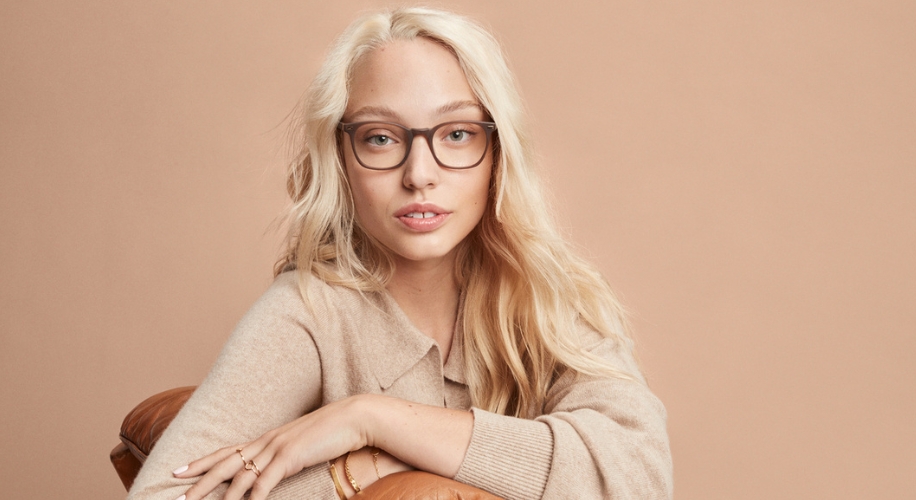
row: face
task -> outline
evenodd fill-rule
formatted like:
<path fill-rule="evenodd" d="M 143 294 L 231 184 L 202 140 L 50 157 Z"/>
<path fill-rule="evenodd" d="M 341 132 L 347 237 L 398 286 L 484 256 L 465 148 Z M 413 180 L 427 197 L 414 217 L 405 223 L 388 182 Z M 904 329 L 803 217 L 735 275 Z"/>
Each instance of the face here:
<path fill-rule="evenodd" d="M 480 164 L 472 168 L 456 170 L 441 167 L 436 161 L 425 137 L 418 134 L 413 140 L 409 155 L 401 167 L 384 171 L 365 169 L 355 158 L 349 137 L 344 135 L 341 147 L 358 219 L 364 230 L 392 252 L 399 268 L 406 265 L 453 265 L 455 250 L 480 221 L 486 208 L 492 167 L 492 147 Z M 354 69 L 348 105 L 343 121 L 348 123 L 371 121 L 393 122 L 411 128 L 431 128 L 443 122 L 468 120 L 475 121 L 488 120 L 472 91 L 456 58 L 444 47 L 427 39 L 420 38 L 410 41 L 394 41 L 366 55 Z"/>

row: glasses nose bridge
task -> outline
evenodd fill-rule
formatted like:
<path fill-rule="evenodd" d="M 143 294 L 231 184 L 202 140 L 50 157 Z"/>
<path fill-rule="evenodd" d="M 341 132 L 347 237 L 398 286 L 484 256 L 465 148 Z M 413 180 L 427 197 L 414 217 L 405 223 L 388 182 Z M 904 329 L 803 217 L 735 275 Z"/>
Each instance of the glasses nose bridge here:
<path fill-rule="evenodd" d="M 409 142 L 405 157 L 405 162 L 412 149 L 413 143 L 418 136 L 424 137 L 426 139 L 427 145 L 433 157 L 438 164 L 438 160 L 433 146 L 434 134 L 436 128 L 411 128 L 403 127 L 408 131 L 409 137 Z"/>

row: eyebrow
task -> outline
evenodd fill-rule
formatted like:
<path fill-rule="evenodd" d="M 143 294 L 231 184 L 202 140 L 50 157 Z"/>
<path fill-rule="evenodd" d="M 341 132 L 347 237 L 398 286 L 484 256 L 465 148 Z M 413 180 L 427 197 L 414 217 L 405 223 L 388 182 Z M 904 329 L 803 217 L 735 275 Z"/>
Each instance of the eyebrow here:
<path fill-rule="evenodd" d="M 437 109 L 437 113 L 440 115 L 449 113 L 455 111 L 465 109 L 471 107 L 476 108 L 485 113 L 487 112 L 478 102 L 469 100 L 464 100 L 462 101 L 455 101 L 444 105 Z"/>
<path fill-rule="evenodd" d="M 364 106 L 356 111 L 350 116 L 349 121 L 354 122 L 358 121 L 358 118 L 365 115 L 370 115 L 385 118 L 394 121 L 398 120 L 399 118 L 398 114 L 390 108 L 383 106 Z"/>
<path fill-rule="evenodd" d="M 365 106 L 360 108 L 350 115 L 349 120 L 351 122 L 358 121 L 359 117 L 368 115 L 384 118 L 395 122 L 400 119 L 400 115 L 392 109 L 386 106 Z M 466 100 L 451 102 L 439 107 L 436 111 L 437 116 L 469 108 L 476 108 L 486 114 L 485 108 L 476 101 Z"/>

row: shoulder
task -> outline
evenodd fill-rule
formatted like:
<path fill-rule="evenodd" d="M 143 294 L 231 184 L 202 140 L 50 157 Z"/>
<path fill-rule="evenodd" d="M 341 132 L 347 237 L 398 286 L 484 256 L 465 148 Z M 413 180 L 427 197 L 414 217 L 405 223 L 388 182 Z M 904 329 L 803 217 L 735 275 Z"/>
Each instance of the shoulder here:
<path fill-rule="evenodd" d="M 306 319 L 315 312 L 324 312 L 337 309 L 347 309 L 351 310 L 369 307 L 370 300 L 367 295 L 346 287 L 330 284 L 313 275 L 305 276 L 303 280 L 296 270 L 285 272 L 277 276 L 274 281 L 254 305 L 254 309 L 280 310 Z"/>
<path fill-rule="evenodd" d="M 330 327 L 334 327 L 336 318 L 351 316 L 361 316 L 361 311 L 365 311 L 367 299 L 358 292 L 344 287 L 331 285 L 316 277 L 310 276 L 304 280 L 300 289 L 300 281 L 295 270 L 278 275 L 270 286 L 254 303 L 240 321 L 236 329 L 236 333 L 256 333 L 260 338 L 271 337 L 287 338 L 292 335 L 300 335 L 307 332 L 311 336 L 321 332 L 327 332 Z"/>
<path fill-rule="evenodd" d="M 270 286 L 254 304 L 253 309 L 281 309 L 286 308 L 293 309 L 302 308 L 303 302 L 296 279 L 295 270 L 278 275 Z"/>
<path fill-rule="evenodd" d="M 303 295 L 307 296 L 311 299 L 324 299 L 334 295 L 347 294 L 348 290 L 340 286 L 331 285 L 313 275 L 306 276 L 305 279 L 301 279 L 297 270 L 291 270 L 278 275 L 265 293 L 261 300 L 272 302 L 304 304 Z"/>
<path fill-rule="evenodd" d="M 636 356 L 634 342 L 630 337 L 622 333 L 615 335 L 607 335 L 600 332 L 586 322 L 580 319 L 577 323 L 577 339 L 583 352 L 601 359 L 616 371 L 620 372 L 644 383 L 644 378 Z"/>
<path fill-rule="evenodd" d="M 390 317 L 384 313 L 386 306 L 384 301 L 378 293 L 363 292 L 339 285 L 330 284 L 315 275 L 299 276 L 298 271 L 290 271 L 278 275 L 272 284 L 254 305 L 248 314 L 261 318 L 270 318 L 308 331 L 314 336 L 338 338 L 345 332 L 357 332 L 377 323 L 390 322 Z"/>
<path fill-rule="evenodd" d="M 308 276 L 302 283 L 294 270 L 279 275 L 242 318 L 227 341 L 224 351 L 257 354 L 267 359 L 281 358 L 293 352 L 316 352 L 322 360 L 327 355 L 350 352 L 350 345 L 358 345 L 366 327 L 379 323 L 372 305 L 374 298 L 372 294 L 364 294 L 346 287 L 331 285 L 314 276 Z"/>

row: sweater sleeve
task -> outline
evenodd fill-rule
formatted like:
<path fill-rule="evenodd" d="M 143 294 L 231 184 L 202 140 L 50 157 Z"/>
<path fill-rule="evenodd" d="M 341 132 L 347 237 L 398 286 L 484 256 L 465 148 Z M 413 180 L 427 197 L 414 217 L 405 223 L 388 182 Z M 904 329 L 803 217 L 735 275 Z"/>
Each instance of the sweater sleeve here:
<path fill-rule="evenodd" d="M 641 376 L 630 349 L 606 338 L 592 348 L 590 352 L 610 361 L 619 369 L 634 376 L 636 380 L 567 374 L 560 377 L 549 392 L 544 414 L 532 420 L 516 418 L 473 409 L 475 420 L 471 442 L 462 465 L 455 479 L 487 490 L 511 500 L 518 499 L 590 498 L 601 499 L 666 499 L 672 497 L 672 465 L 666 427 L 666 413 L 662 404 L 650 391 Z"/>
<path fill-rule="evenodd" d="M 228 340 L 211 371 L 160 438 L 137 477 L 128 495 L 129 500 L 173 500 L 183 494 L 196 479 L 175 479 L 170 471 L 219 449 L 251 441 L 321 405 L 321 376 L 319 355 L 302 314 L 303 307 L 293 280 L 278 280 L 246 314 Z M 335 498 L 333 484 L 326 464 L 317 464 L 284 481 L 270 494 L 269 499 Z M 221 498 L 227 486 L 223 483 L 207 499 Z"/>

